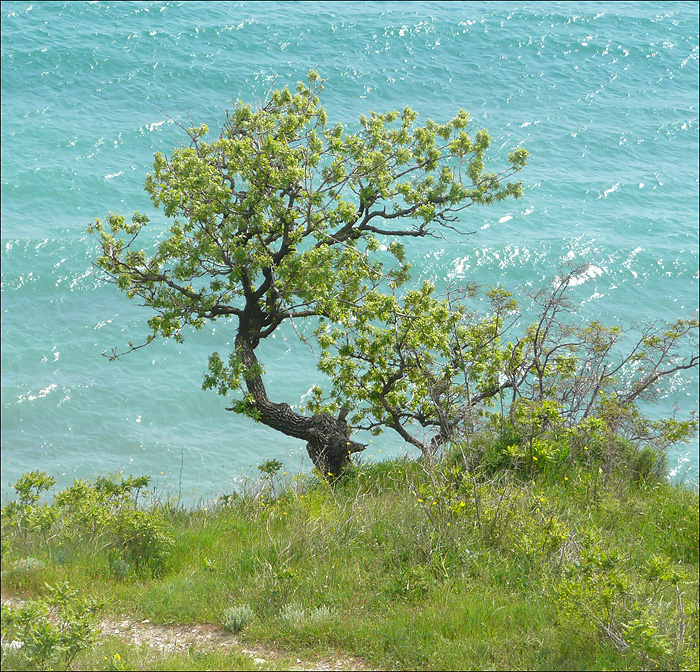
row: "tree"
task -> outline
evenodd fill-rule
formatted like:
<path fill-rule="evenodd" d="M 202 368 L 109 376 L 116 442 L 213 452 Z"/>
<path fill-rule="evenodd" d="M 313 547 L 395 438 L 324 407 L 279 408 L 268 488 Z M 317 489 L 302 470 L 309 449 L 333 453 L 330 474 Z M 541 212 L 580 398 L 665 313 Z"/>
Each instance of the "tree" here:
<path fill-rule="evenodd" d="M 499 402 L 502 417 L 519 428 L 532 456 L 536 437 L 558 425 L 602 428 L 616 436 L 665 442 L 689 436 L 695 422 L 652 422 L 636 411 L 636 400 L 657 393 L 660 383 L 677 372 L 698 367 L 697 353 L 698 319 L 641 328 L 636 339 L 619 328 L 575 321 L 567 290 L 586 267 L 563 269 L 552 285 L 530 293 L 537 317 L 521 334 L 515 331 L 522 318 L 513 295 L 498 286 L 488 290 L 489 312 L 483 316 L 467 307 L 476 287 L 453 288 L 440 297 L 429 282 L 413 287 L 402 241 L 460 228 L 459 211 L 521 194 L 521 184 L 508 180 L 525 165 L 528 152 L 517 148 L 499 173 L 487 172 L 484 161 L 490 138 L 485 130 L 473 132 L 463 109 L 450 122 L 416 125 L 417 114 L 409 109 L 359 117 L 359 132 L 347 134 L 340 124 L 329 126 L 319 98 L 323 82 L 311 71 L 307 84 L 273 91 L 258 109 L 236 102 L 216 140 L 206 142 L 207 126 L 184 129 L 191 142 L 168 158 L 158 153 L 144 187 L 171 222 L 168 236 L 148 255 L 134 245 L 149 218 L 136 212 L 130 220 L 114 214 L 90 227 L 103 249 L 96 265 L 130 298 L 140 297 L 155 313 L 148 321 L 151 332 L 139 349 L 159 337 L 183 340 L 182 330 L 225 318 L 236 329 L 235 348 L 225 356 L 211 354 L 202 386 L 224 395 L 240 393 L 231 409 L 306 443 L 308 454 L 323 476 L 338 476 L 366 445 L 352 439 L 350 430 L 365 429 L 376 434 L 389 427 L 427 456 L 475 426 Z M 317 385 L 302 413 L 269 398 L 256 348 L 285 323 L 291 323 L 302 341 L 314 337 L 320 349 L 319 368 L 331 382 L 326 393 Z"/>
<path fill-rule="evenodd" d="M 486 291 L 489 308 L 484 315 L 468 309 L 469 300 L 476 294 L 475 286 L 449 289 L 445 296 L 438 297 L 427 282 L 420 289 L 406 292 L 400 301 L 395 295 L 384 295 L 385 311 L 377 321 L 375 309 L 363 306 L 331 328 L 324 324 L 317 330 L 323 350 L 319 365 L 332 381 L 330 405 L 322 399 L 322 390 L 317 388 L 310 406 L 316 410 L 351 405 L 356 409 L 351 421 L 354 426 L 377 433 L 388 426 L 425 454 L 431 454 L 443 444 L 460 438 L 464 432 L 475 433 L 481 421 L 499 401 L 501 418 L 517 429 L 531 450 L 534 437 L 558 424 L 569 429 L 592 427 L 605 430 L 610 437 L 621 437 L 663 448 L 676 441 L 688 438 L 698 426 L 694 419 L 653 421 L 639 413 L 635 403 L 640 399 L 658 399 L 660 384 L 676 373 L 698 368 L 698 317 L 676 320 L 673 324 L 635 326 L 624 329 L 576 320 L 574 305 L 567 293 L 588 270 L 587 264 L 562 269 L 550 285 L 529 292 L 535 319 L 518 335 L 517 327 L 524 319 L 516 299 L 500 286 Z"/>
<path fill-rule="evenodd" d="M 255 348 L 286 322 L 321 321 L 319 334 L 324 348 L 329 347 L 327 325 L 348 325 L 358 318 L 365 325 L 399 318 L 397 293 L 410 277 L 401 239 L 434 235 L 437 229 L 458 225 L 458 213 L 466 208 L 521 195 L 521 184 L 507 180 L 525 165 L 528 152 L 519 148 L 509 155 L 507 167 L 495 174 L 487 171 L 483 160 L 490 140 L 486 130 L 470 131 L 468 114 L 462 110 L 444 125 L 429 120 L 422 126 L 416 125 L 417 114 L 410 109 L 360 116 L 358 133 L 346 133 L 341 124 L 330 125 L 318 95 L 324 86 L 316 73 L 310 72 L 307 84 L 273 91 L 258 109 L 237 101 L 216 140 L 206 142 L 207 126 L 186 128 L 190 146 L 174 150 L 169 158 L 158 152 L 144 188 L 172 222 L 168 235 L 151 254 L 135 249 L 138 236 L 150 219 L 136 212 L 130 220 L 114 214 L 90 227 L 103 249 L 96 265 L 130 298 L 139 297 L 156 314 L 147 321 L 151 332 L 141 347 L 160 337 L 181 341 L 184 326 L 200 329 L 207 322 L 230 317 L 237 326 L 234 350 L 225 357 L 212 353 L 203 386 L 225 395 L 237 390 L 243 394 L 231 408 L 288 435 L 306 441 L 310 458 L 323 474 L 341 474 L 351 455 L 367 447 L 351 439 L 346 417 L 364 397 L 346 397 L 341 405 L 327 405 L 307 416 L 296 412 L 287 404 L 270 401 Z M 420 297 L 432 293 L 427 286 L 416 294 L 408 292 L 404 306 L 420 311 Z M 388 424 L 401 433 L 401 424 L 392 420 Z M 391 395 L 383 394 L 382 402 L 393 403 Z M 378 340 L 368 357 L 382 347 Z"/>

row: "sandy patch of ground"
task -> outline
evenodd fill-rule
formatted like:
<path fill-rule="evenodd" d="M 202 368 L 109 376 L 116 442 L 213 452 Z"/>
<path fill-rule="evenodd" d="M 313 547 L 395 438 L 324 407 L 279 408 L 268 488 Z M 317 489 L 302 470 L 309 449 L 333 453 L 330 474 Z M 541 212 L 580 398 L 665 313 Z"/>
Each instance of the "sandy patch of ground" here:
<path fill-rule="evenodd" d="M 205 624 L 197 625 L 152 625 L 148 619 L 140 622 L 125 618 L 120 620 L 103 619 L 98 623 L 102 636 L 115 636 L 127 643 L 139 646 L 144 645 L 156 650 L 170 653 L 187 651 L 191 648 L 202 650 L 233 649 L 252 658 L 256 664 L 261 666 L 294 656 L 294 653 L 278 651 L 263 645 L 254 646 L 243 645 L 238 638 L 220 627 Z M 370 670 L 362 660 L 340 655 L 331 659 L 325 658 L 311 661 L 298 658 L 292 670 L 317 670 L 321 671 L 344 670 Z M 2 604 L 21 605 L 23 600 L 2 596 Z"/>

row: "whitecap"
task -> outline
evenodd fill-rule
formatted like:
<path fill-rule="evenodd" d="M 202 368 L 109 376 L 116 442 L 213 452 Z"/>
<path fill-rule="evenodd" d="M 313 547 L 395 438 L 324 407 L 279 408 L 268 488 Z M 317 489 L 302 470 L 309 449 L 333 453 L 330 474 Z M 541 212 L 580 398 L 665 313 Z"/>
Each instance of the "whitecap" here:
<path fill-rule="evenodd" d="M 57 384 L 50 384 L 45 388 L 41 389 L 36 395 L 27 394 L 25 398 L 22 394 L 18 400 L 20 404 L 26 397 L 26 400 L 33 401 L 39 398 L 46 396 L 57 388 Z"/>
<path fill-rule="evenodd" d="M 453 280 L 459 278 L 463 278 L 466 272 L 471 266 L 468 262 L 468 256 L 460 259 L 456 259 L 453 263 L 453 267 L 451 271 L 449 271 L 447 276 L 449 280 Z"/>
<path fill-rule="evenodd" d="M 149 131 L 153 131 L 157 128 L 158 128 L 164 124 L 168 123 L 171 121 L 166 119 L 159 122 L 154 122 L 146 126 Z"/>
<path fill-rule="evenodd" d="M 605 295 L 598 292 L 594 292 L 590 297 L 582 302 L 582 305 L 591 301 L 593 301 L 604 297 Z"/>
<path fill-rule="evenodd" d="M 569 286 L 576 286 L 584 283 L 591 279 L 601 275 L 604 273 L 604 269 L 595 265 L 591 264 L 580 274 L 572 277 L 569 282 Z M 561 286 L 562 279 L 558 278 L 554 281 L 557 286 Z"/>
<path fill-rule="evenodd" d="M 607 196 L 611 193 L 615 192 L 618 188 L 620 183 L 618 182 L 608 189 L 607 189 L 601 194 L 597 197 L 598 199 L 603 198 L 607 198 Z"/>
<path fill-rule="evenodd" d="M 671 470 L 669 476 L 672 478 L 676 477 L 685 464 L 690 462 L 690 458 L 684 456 L 679 459 L 679 463 L 677 467 Z"/>

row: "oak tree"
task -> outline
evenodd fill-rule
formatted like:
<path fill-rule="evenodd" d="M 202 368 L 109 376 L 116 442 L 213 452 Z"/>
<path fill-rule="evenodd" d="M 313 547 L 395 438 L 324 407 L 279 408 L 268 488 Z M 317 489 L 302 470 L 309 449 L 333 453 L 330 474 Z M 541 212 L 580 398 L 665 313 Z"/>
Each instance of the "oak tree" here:
<path fill-rule="evenodd" d="M 526 164 L 527 151 L 515 148 L 500 172 L 489 172 L 484 163 L 490 135 L 484 130 L 472 130 L 468 113 L 461 109 L 450 121 L 417 123 L 418 114 L 409 108 L 360 116 L 357 132 L 348 133 L 340 123 L 330 124 L 319 96 L 324 84 L 314 71 L 305 84 L 273 91 L 256 107 L 236 101 L 216 138 L 209 140 L 205 124 L 185 129 L 190 142 L 167 156 L 157 152 L 144 188 L 170 221 L 168 234 L 150 253 L 136 248 L 139 235 L 150 219 L 138 212 L 129 219 L 114 213 L 90 226 L 103 251 L 96 264 L 129 298 L 140 298 L 155 314 L 147 321 L 150 331 L 143 346 L 160 337 L 182 340 L 184 329 L 223 319 L 235 330 L 235 346 L 229 354 L 212 353 L 203 385 L 224 395 L 240 392 L 231 408 L 287 435 L 304 440 L 313 463 L 324 474 L 340 474 L 353 454 L 366 448 L 351 437 L 346 415 L 363 405 L 365 395 L 346 396 L 342 403 L 305 414 L 294 411 L 288 403 L 271 399 L 255 349 L 285 323 L 316 322 L 323 347 L 329 347 L 329 329 L 358 321 L 366 325 L 402 319 L 397 294 L 410 277 L 401 240 L 432 235 L 442 227 L 460 228 L 463 209 L 521 195 L 521 184 L 508 180 Z M 427 287 L 402 298 L 406 310 L 421 312 L 420 297 L 432 291 Z M 368 348 L 367 358 L 380 358 L 381 338 Z M 431 335 L 424 330 L 421 339 L 438 341 L 446 336 L 443 328 Z M 379 403 L 398 404 L 388 392 L 380 396 Z M 387 425 L 401 431 L 390 410 Z M 391 376 L 382 383 L 387 390 L 392 387 Z"/>
<path fill-rule="evenodd" d="M 235 397 L 230 409 L 304 442 L 311 460 L 324 476 L 339 476 L 366 445 L 353 439 L 352 431 L 362 429 L 377 433 L 389 428 L 426 455 L 472 431 L 495 404 L 529 447 L 531 459 L 536 435 L 558 425 L 654 443 L 687 438 L 696 428 L 695 421 L 652 421 L 638 412 L 637 400 L 657 394 L 661 383 L 678 372 L 698 368 L 696 318 L 629 331 L 576 319 L 568 292 L 587 267 L 564 269 L 551 285 L 529 293 L 536 318 L 525 329 L 517 300 L 501 286 L 489 289 L 486 315 L 468 308 L 475 287 L 453 288 L 439 296 L 431 283 L 412 284 L 403 241 L 464 228 L 464 209 L 522 195 L 521 184 L 510 180 L 526 163 L 527 151 L 514 149 L 502 171 L 489 173 L 484 162 L 490 135 L 484 130 L 473 130 L 463 109 L 442 125 L 431 120 L 420 126 L 412 109 L 360 116 L 357 132 L 347 132 L 341 124 L 329 124 L 319 97 L 323 81 L 312 71 L 306 83 L 273 91 L 258 108 L 237 101 L 216 138 L 209 142 L 207 126 L 184 128 L 190 142 L 167 157 L 158 152 L 144 188 L 170 221 L 167 235 L 149 254 L 138 248 L 139 235 L 150 220 L 138 212 L 129 219 L 113 214 L 91 227 L 103 251 L 96 264 L 129 298 L 140 298 L 153 312 L 146 341 L 126 351 L 142 347 L 159 337 L 183 340 L 183 329 L 221 320 L 236 333 L 231 352 L 211 354 L 202 387 Z M 302 341 L 313 338 L 320 350 L 318 365 L 330 385 L 316 386 L 300 413 L 283 401 L 271 400 L 257 347 L 288 322 Z"/>

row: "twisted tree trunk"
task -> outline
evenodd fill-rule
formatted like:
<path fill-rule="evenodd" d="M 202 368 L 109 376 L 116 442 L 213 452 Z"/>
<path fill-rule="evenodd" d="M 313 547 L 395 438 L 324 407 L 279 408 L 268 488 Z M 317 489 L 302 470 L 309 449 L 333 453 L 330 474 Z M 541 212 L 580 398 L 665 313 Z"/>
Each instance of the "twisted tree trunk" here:
<path fill-rule="evenodd" d="M 306 441 L 307 453 L 324 478 L 334 479 L 342 475 L 349 465 L 351 455 L 364 450 L 367 446 L 351 440 L 348 426 L 342 412 L 337 419 L 329 414 L 318 414 L 307 416 L 296 413 L 288 404 L 271 402 L 267 395 L 264 383 L 260 374 L 260 366 L 254 351 L 258 342 L 239 330 L 235 343 L 236 350 L 246 370 L 245 379 L 247 389 L 252 398 L 255 409 L 259 415 L 258 420 L 264 424 L 289 436 Z"/>

